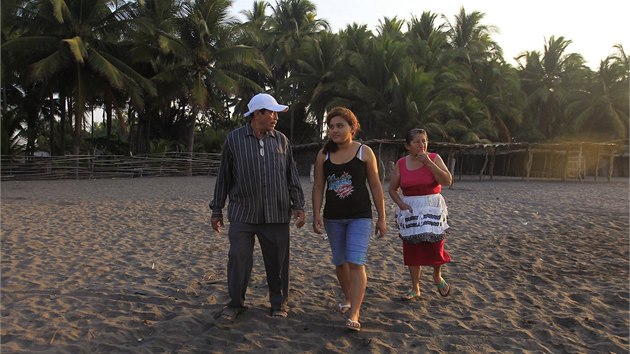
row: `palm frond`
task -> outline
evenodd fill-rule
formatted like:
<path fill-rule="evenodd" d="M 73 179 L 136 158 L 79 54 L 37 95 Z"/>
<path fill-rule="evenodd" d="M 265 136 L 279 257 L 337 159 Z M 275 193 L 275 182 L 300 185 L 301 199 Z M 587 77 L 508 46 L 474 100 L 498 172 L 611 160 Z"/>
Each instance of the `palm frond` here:
<path fill-rule="evenodd" d="M 87 58 L 88 54 L 87 50 L 80 36 L 76 36 L 69 39 L 64 39 L 63 42 L 67 44 L 70 51 L 76 63 L 84 64 L 85 59 Z"/>
<path fill-rule="evenodd" d="M 51 77 L 55 74 L 66 70 L 73 67 L 75 64 L 67 52 L 61 51 L 57 51 L 46 57 L 36 62 L 30 68 L 28 78 L 29 82 L 42 81 Z"/>

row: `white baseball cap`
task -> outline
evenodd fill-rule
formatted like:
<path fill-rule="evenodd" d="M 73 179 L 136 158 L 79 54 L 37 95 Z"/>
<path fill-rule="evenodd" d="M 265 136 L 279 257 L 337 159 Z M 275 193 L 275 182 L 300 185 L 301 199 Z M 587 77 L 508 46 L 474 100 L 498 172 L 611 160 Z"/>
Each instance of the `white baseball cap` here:
<path fill-rule="evenodd" d="M 283 112 L 288 110 L 288 106 L 284 105 L 278 104 L 275 98 L 268 94 L 264 93 L 260 93 L 256 95 L 249 101 L 248 106 L 249 111 L 244 114 L 245 118 L 251 114 L 256 110 L 265 109 L 276 112 Z"/>

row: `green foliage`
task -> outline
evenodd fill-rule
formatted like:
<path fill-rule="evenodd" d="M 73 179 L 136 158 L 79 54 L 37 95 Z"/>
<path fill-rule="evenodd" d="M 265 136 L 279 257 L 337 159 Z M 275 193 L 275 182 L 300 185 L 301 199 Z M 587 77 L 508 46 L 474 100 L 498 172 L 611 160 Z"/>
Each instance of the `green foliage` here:
<path fill-rule="evenodd" d="M 215 129 L 206 129 L 199 137 L 198 141 L 201 145 L 204 152 L 220 152 L 228 132 L 227 130 L 223 129 L 213 130 Z"/>
<path fill-rule="evenodd" d="M 14 155 L 20 152 L 22 148 L 19 143 L 20 136 L 22 129 L 20 125 L 20 121 L 15 110 L 7 112 L 2 111 L 0 131 L 1 149 L 1 155 Z"/>
<path fill-rule="evenodd" d="M 117 138 L 108 140 L 106 137 L 96 137 L 92 139 L 88 137 L 84 141 L 84 145 L 82 145 L 82 151 L 86 151 L 90 154 L 120 155 L 129 156 L 130 152 L 129 146 L 128 142 L 121 140 Z"/>
<path fill-rule="evenodd" d="M 164 139 L 155 139 L 150 142 L 150 149 L 149 153 L 161 153 L 177 151 L 185 151 L 185 147 L 176 141 Z"/>
<path fill-rule="evenodd" d="M 229 0 L 147 0 L 139 2 L 123 2 L 112 0 L 10 0 L 2 2 L 2 154 L 36 149 L 59 151 L 65 142 L 76 141 L 75 151 L 90 151 L 101 142 L 112 153 L 180 151 L 220 151 L 226 132 L 240 124 L 250 96 L 264 90 L 290 106 L 290 112 L 281 114 L 277 129 L 289 135 L 294 144 L 320 141 L 325 130 L 323 119 L 327 110 L 343 104 L 355 112 L 361 123 L 360 139 L 400 138 L 412 127 L 429 128 L 432 140 L 468 143 L 499 141 L 549 141 L 576 138 L 600 141 L 628 139 L 628 56 L 620 45 L 615 53 L 603 60 L 597 73 L 585 67 L 581 55 L 569 51 L 571 40 L 553 35 L 540 51 L 524 52 L 516 68 L 506 63 L 493 36 L 497 29 L 483 22 L 485 14 L 461 8 L 450 22 L 443 14 L 425 12 L 409 21 L 384 17 L 374 33 L 361 24 L 353 24 L 334 34 L 325 20 L 318 18 L 315 4 L 307 0 L 280 0 L 273 5 L 256 0 L 243 24 L 229 18 Z M 111 135 L 102 123 L 95 127 L 93 138 L 84 128 L 84 113 L 94 106 L 111 113 Z M 66 127 L 59 127 L 60 115 L 66 114 Z"/>

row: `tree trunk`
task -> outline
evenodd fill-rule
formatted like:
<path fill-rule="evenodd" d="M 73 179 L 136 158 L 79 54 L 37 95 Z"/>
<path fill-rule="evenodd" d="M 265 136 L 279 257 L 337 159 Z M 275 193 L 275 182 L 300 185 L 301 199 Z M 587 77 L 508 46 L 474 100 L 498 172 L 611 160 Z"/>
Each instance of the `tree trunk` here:
<path fill-rule="evenodd" d="M 67 110 L 66 109 L 66 97 L 60 95 L 60 104 L 61 102 L 60 113 L 61 139 L 60 144 L 61 152 L 61 156 L 65 156 L 66 150 L 65 145 L 66 141 L 65 137 L 66 123 Z"/>
<path fill-rule="evenodd" d="M 189 167 L 188 176 L 192 176 L 193 173 L 192 168 L 193 161 L 194 143 L 195 127 L 196 119 L 198 112 L 198 108 L 195 106 L 193 106 L 192 115 L 190 120 L 188 148 L 190 160 L 189 161 Z"/>
<path fill-rule="evenodd" d="M 134 123 L 135 119 L 134 118 L 134 112 L 130 104 L 127 109 L 127 115 L 129 130 L 129 132 L 127 136 L 127 141 L 129 146 L 130 152 L 135 150 L 135 140 L 134 136 L 137 135 L 138 129 L 138 125 Z M 135 130 L 134 128 L 135 125 Z"/>
<path fill-rule="evenodd" d="M 193 108 L 189 126 L 188 139 L 188 151 L 192 157 L 192 155 L 194 148 L 194 141 L 195 129 L 196 119 L 198 112 L 198 108 L 194 107 Z"/>
<path fill-rule="evenodd" d="M 291 108 L 290 121 L 290 135 L 289 139 L 292 143 L 294 140 L 294 117 L 295 107 L 293 107 Z"/>
<path fill-rule="evenodd" d="M 82 87 L 82 79 L 81 70 L 77 65 L 77 80 L 78 84 L 76 88 L 75 94 L 74 105 L 74 115 L 75 121 L 74 132 L 73 153 L 75 156 L 80 154 L 80 146 L 82 135 L 83 122 L 84 118 L 85 106 Z"/>
<path fill-rule="evenodd" d="M 323 138 L 323 124 L 325 111 L 316 110 L 317 120 L 317 135 L 316 142 L 322 142 Z"/>
<path fill-rule="evenodd" d="M 49 97 L 50 103 L 49 129 L 50 131 L 50 154 L 51 156 L 55 156 L 55 131 L 54 126 L 55 120 L 54 116 L 55 112 L 55 103 L 52 92 Z"/>
<path fill-rule="evenodd" d="M 109 100 L 105 103 L 106 125 L 106 131 L 107 129 L 106 138 L 106 142 L 108 151 L 111 151 L 111 146 L 112 124 L 112 105 L 110 100 Z"/>
<path fill-rule="evenodd" d="M 80 103 L 75 100 L 74 117 L 74 124 L 73 147 L 73 155 L 79 155 L 80 149 L 80 145 L 82 126 L 82 110 L 78 106 Z"/>
<path fill-rule="evenodd" d="M 145 114 L 144 116 L 145 126 L 146 124 L 146 129 L 145 134 L 141 135 L 142 141 L 144 148 L 144 152 L 146 153 L 150 152 L 150 139 L 151 133 L 150 135 L 151 129 L 151 122 L 150 115 Z"/>
<path fill-rule="evenodd" d="M 116 105 L 112 106 L 112 120 L 113 118 L 113 113 L 115 112 L 117 116 L 117 136 L 118 140 L 121 140 L 121 136 L 125 138 L 128 134 L 128 127 L 127 120 L 125 119 L 130 119 L 129 117 L 124 114 L 124 112 L 116 102 Z M 129 111 L 131 112 L 131 108 Z"/>
<path fill-rule="evenodd" d="M 26 128 L 27 126 L 26 134 L 27 140 L 26 149 L 27 155 L 33 155 L 35 149 L 37 138 L 40 132 L 39 128 L 41 125 L 40 118 L 41 106 L 43 102 L 43 96 L 38 92 L 39 88 L 33 86 L 26 90 L 26 94 L 24 98 L 26 114 Z"/>
<path fill-rule="evenodd" d="M 132 129 L 133 133 L 133 147 L 132 152 L 137 154 L 141 154 L 150 151 L 150 136 L 151 126 L 150 128 L 151 121 L 148 117 L 155 115 L 155 110 L 149 108 L 142 111 L 137 112 L 137 116 L 138 118 L 137 122 L 136 129 Z"/>
<path fill-rule="evenodd" d="M 90 133 L 90 137 L 92 141 L 92 144 L 94 144 L 94 108 L 92 105 L 91 110 L 91 124 Z"/>

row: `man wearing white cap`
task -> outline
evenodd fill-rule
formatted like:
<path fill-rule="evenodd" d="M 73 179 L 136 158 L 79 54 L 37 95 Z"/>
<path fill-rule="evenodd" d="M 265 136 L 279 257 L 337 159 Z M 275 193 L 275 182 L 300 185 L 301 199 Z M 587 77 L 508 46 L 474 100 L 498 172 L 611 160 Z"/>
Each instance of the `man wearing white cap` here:
<path fill-rule="evenodd" d="M 261 93 L 256 95 L 249 101 L 246 116 L 251 116 L 251 121 L 229 133 L 223 146 L 221 162 L 215 184 L 214 197 L 210 203 L 212 228 L 219 233 L 224 225 L 222 211 L 229 197 L 228 216 L 230 223 L 228 234 L 230 245 L 227 270 L 228 276 L 228 291 L 231 300 L 220 315 L 225 320 L 232 321 L 246 309 L 245 296 L 250 278 L 253 264 L 254 234 L 258 237 L 265 265 L 271 306 L 270 315 L 274 317 L 288 317 L 289 267 L 289 223 L 294 215 L 298 229 L 305 224 L 304 197 L 289 141 L 285 135 L 275 129 L 279 112 L 285 112 L 289 106 L 278 104 L 275 98 L 268 94 Z"/>

